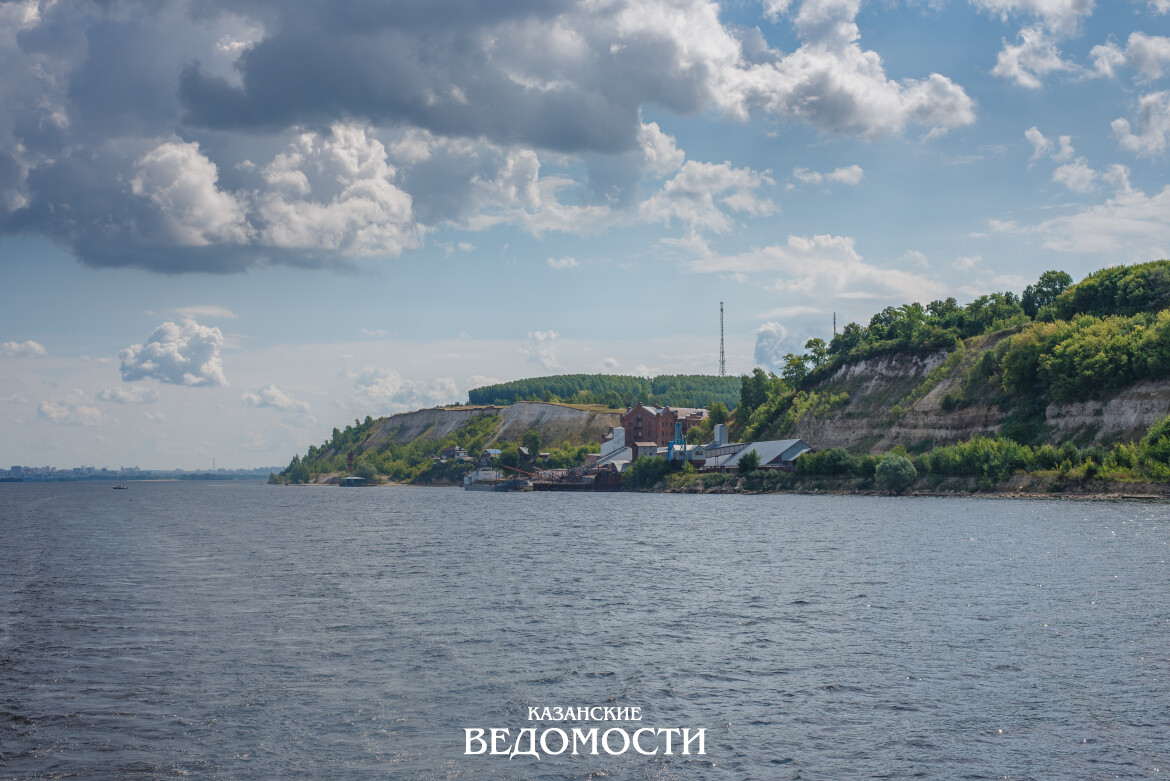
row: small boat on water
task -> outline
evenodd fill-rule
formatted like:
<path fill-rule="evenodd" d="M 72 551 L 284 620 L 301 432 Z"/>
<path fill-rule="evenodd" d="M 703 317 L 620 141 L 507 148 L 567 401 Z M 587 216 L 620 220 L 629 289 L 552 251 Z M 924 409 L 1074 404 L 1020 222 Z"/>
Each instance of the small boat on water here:
<path fill-rule="evenodd" d="M 124 484 L 121 483 L 113 485 L 113 489 L 117 490 L 120 489 L 124 490 L 128 489 L 128 486 Z"/>
<path fill-rule="evenodd" d="M 464 478 L 463 484 L 464 490 L 502 492 L 529 492 L 533 490 L 533 483 L 525 478 L 507 478 L 498 470 L 481 468 L 468 473 Z"/>

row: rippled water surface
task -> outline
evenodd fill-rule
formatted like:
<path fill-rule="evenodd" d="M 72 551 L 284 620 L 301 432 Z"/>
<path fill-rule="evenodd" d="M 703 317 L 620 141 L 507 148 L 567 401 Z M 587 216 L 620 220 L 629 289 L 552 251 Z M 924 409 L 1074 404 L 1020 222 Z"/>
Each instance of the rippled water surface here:
<path fill-rule="evenodd" d="M 1170 504 L 1151 503 L 773 496 L 486 494 L 447 489 L 297 489 L 248 484 L 133 483 L 129 491 L 111 491 L 108 484 L 0 484 L 0 777 L 516 779 L 1157 778 L 1170 772 Z M 526 728 L 528 706 L 641 706 L 644 726 L 705 728 L 705 756 L 464 757 L 464 727 Z"/>

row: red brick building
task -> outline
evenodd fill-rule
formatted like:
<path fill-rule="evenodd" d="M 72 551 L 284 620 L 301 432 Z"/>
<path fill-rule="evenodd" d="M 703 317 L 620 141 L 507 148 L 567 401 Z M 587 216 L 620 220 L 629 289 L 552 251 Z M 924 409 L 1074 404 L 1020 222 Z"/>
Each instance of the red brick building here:
<path fill-rule="evenodd" d="M 673 438 L 675 421 L 681 422 L 684 437 L 693 426 L 698 424 L 708 416 L 707 409 L 691 408 L 674 408 L 638 403 L 621 416 L 621 425 L 626 431 L 626 443 L 653 442 L 660 446 L 666 447 Z"/>

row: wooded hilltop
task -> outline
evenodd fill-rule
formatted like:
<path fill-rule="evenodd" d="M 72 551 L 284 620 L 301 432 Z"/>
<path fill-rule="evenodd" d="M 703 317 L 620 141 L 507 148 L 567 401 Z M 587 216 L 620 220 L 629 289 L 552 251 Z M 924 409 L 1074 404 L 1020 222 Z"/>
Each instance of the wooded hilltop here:
<path fill-rule="evenodd" d="M 797 459 L 795 473 L 769 471 L 743 475 L 655 473 L 656 486 L 673 490 L 892 490 L 1164 493 L 1170 476 L 1170 260 L 1096 271 L 1077 284 L 1064 272 L 1048 271 L 1020 294 L 1006 291 L 989 293 L 964 306 L 953 299 L 886 307 L 865 325 L 850 323 L 828 341 L 812 338 L 774 373 L 759 368 L 741 378 L 679 376 L 648 379 L 607 375 L 567 375 L 523 380 L 471 390 L 468 405 L 356 421 L 292 462 L 272 481 L 302 483 L 346 474 L 346 453 L 356 453 L 354 473 L 376 480 L 383 476 L 399 482 L 449 483 L 461 478 L 458 465 L 428 457 L 453 444 L 474 456 L 487 447 L 499 448 L 508 461 L 526 444 L 549 453 L 547 466 L 579 465 L 625 408 L 635 402 L 711 407 L 727 415 L 733 441 L 801 438 L 819 451 Z M 882 461 L 908 462 L 914 472 L 896 486 L 878 480 Z M 692 442 L 710 435 L 709 425 L 691 431 Z"/>

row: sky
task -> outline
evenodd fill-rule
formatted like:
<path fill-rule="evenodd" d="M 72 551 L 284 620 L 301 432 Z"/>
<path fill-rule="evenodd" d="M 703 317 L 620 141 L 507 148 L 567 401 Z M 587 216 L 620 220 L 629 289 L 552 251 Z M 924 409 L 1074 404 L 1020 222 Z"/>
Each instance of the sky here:
<path fill-rule="evenodd" d="M 501 4 L 474 0 L 0 0 L 0 465 L 200 468 L 276 466 L 354 420 L 464 400 L 469 387 L 557 373 L 718 373 L 720 300 L 724 309 L 728 374 L 771 369 L 808 340 L 891 305 L 1022 289 L 1049 268 L 1079 278 L 1101 267 L 1167 257 L 1170 244 L 1170 0 L 513 0 Z"/>

